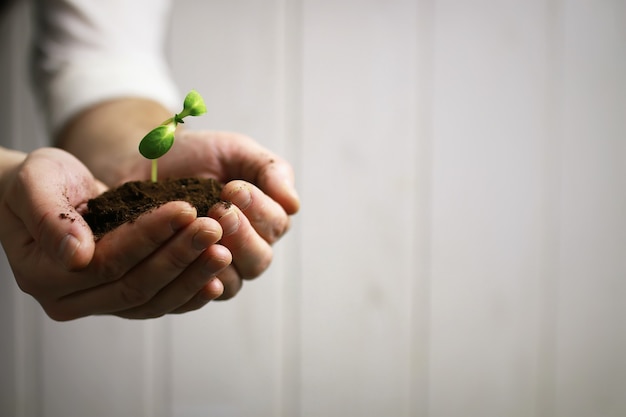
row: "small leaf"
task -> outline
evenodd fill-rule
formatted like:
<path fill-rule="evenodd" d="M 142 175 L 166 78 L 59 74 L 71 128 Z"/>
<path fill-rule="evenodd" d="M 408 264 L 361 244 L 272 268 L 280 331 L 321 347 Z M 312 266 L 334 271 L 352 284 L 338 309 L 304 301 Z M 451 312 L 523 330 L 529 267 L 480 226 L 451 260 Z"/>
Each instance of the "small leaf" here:
<path fill-rule="evenodd" d="M 139 151 L 146 159 L 155 159 L 159 158 L 169 151 L 173 144 L 174 140 L 174 134 L 175 128 L 169 124 L 167 125 L 161 125 L 155 128 L 146 135 L 139 144 Z"/>
<path fill-rule="evenodd" d="M 202 97 L 197 91 L 193 90 L 186 95 L 184 102 L 184 113 L 188 114 L 192 116 L 198 116 L 203 114 L 207 112 L 206 106 Z"/>

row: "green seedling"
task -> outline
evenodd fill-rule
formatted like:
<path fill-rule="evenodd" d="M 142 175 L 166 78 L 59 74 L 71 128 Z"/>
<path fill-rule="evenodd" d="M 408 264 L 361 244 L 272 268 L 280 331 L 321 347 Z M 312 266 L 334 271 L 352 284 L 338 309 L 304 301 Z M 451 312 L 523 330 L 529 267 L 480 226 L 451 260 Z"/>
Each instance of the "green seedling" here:
<path fill-rule="evenodd" d="M 167 153 L 172 146 L 174 141 L 176 128 L 179 123 L 184 123 L 183 119 L 188 116 L 198 116 L 207 112 L 206 107 L 203 99 L 197 91 L 193 90 L 187 94 L 184 101 L 183 108 L 181 112 L 166 120 L 163 123 L 152 130 L 142 139 L 139 145 L 139 152 L 146 158 L 152 160 L 151 178 L 153 183 L 157 181 L 157 163 L 158 159 Z"/>

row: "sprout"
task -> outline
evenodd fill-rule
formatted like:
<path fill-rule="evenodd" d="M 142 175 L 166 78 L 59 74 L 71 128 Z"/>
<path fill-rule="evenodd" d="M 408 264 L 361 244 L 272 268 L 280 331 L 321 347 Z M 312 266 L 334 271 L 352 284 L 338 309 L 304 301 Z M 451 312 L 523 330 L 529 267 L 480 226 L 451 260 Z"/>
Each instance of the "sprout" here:
<path fill-rule="evenodd" d="M 198 116 L 206 113 L 206 107 L 203 99 L 197 91 L 193 90 L 186 95 L 184 102 L 183 110 L 149 132 L 141 141 L 139 145 L 139 152 L 146 158 L 152 160 L 152 167 L 151 178 L 153 182 L 157 182 L 157 159 L 166 154 L 172 146 L 174 141 L 176 128 L 179 123 L 184 123 L 183 119 L 188 116 Z"/>

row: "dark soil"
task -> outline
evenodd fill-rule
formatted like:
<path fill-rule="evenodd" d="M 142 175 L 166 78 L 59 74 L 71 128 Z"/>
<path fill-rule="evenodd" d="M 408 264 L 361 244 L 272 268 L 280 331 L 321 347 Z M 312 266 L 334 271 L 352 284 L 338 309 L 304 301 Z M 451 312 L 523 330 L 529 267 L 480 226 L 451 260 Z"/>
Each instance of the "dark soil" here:
<path fill-rule="evenodd" d="M 186 201 L 196 208 L 199 216 L 206 216 L 210 207 L 221 201 L 219 197 L 222 187 L 220 183 L 212 179 L 192 178 L 183 178 L 181 179 L 167 179 L 154 183 L 150 181 L 140 181 L 128 182 L 114 189 L 109 190 L 101 195 L 88 201 L 87 210 L 83 217 L 90 226 L 95 237 L 98 238 L 125 223 L 134 221 L 142 214 L 152 210 L 170 201 Z"/>

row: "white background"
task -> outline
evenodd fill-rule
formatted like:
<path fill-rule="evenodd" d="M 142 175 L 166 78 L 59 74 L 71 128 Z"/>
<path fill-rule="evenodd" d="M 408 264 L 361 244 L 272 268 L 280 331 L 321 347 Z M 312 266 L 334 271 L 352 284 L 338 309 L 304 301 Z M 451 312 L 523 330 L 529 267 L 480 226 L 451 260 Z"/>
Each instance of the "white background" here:
<path fill-rule="evenodd" d="M 32 300 L 18 291 L 6 265 L 2 271 L 0 296 L 1 414 L 9 416 L 342 417 L 517 417 L 617 417 L 626 415 L 626 4 L 623 0 L 176 0 L 168 51 L 181 92 L 195 87 L 206 97 L 210 115 L 193 122 L 195 127 L 239 131 L 252 136 L 294 163 L 303 206 L 290 234 L 276 246 L 275 264 L 265 276 L 248 284 L 233 301 L 212 304 L 197 313 L 143 323 L 102 317 L 57 324 L 46 318 Z M 42 144 L 40 130 L 35 127 L 25 73 L 29 12 L 21 7 L 13 20 L 2 20 L 1 133 L 22 150 Z"/>

